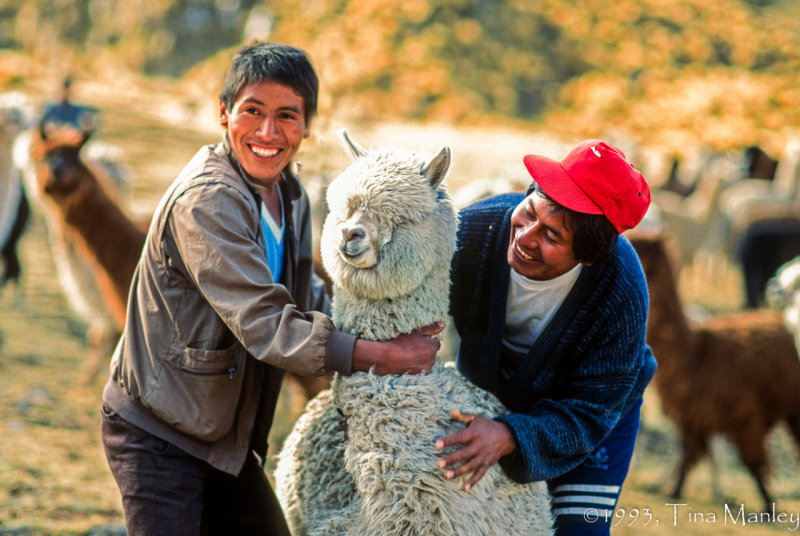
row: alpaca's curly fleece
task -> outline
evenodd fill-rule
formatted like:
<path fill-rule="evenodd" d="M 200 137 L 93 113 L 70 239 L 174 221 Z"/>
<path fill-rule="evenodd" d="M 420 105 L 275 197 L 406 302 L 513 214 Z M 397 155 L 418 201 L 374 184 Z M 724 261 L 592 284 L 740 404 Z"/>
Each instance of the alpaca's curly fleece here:
<path fill-rule="evenodd" d="M 352 476 L 344 470 L 345 419 L 332 403 L 332 390 L 328 389 L 321 392 L 307 404 L 304 412 L 295 424 L 292 432 L 285 440 L 274 475 L 277 487 L 276 491 L 281 500 L 284 513 L 294 534 L 309 534 L 309 522 L 315 518 L 313 512 L 327 512 L 327 516 L 347 506 L 354 498 Z"/>
<path fill-rule="evenodd" d="M 345 452 L 346 470 L 353 475 L 361 506 L 354 522 L 349 522 L 347 534 L 513 535 L 548 534 L 550 525 L 548 496 L 544 482 L 527 485 L 516 484 L 508 479 L 497 464 L 468 492 L 462 490 L 462 480 L 447 480 L 434 465 L 442 453 L 434 448 L 434 440 L 464 427 L 450 420 L 449 411 L 453 408 L 490 417 L 508 412 L 495 397 L 475 387 L 452 368 L 437 364 L 429 375 L 380 377 L 374 374 L 360 374 L 337 378 L 333 388 L 335 397 L 347 419 L 349 440 Z"/>
<path fill-rule="evenodd" d="M 277 490 L 294 534 L 323 535 L 443 534 L 466 535 L 528 535 L 551 534 L 549 497 L 544 483 L 517 484 L 507 478 L 497 464 L 493 466 L 478 484 L 466 493 L 461 488 L 462 480 L 446 480 L 434 464 L 442 453 L 433 447 L 434 439 L 453 432 L 462 426 L 450 420 L 449 410 L 453 407 L 490 417 L 507 411 L 493 395 L 474 386 L 450 366 L 437 364 L 429 375 L 384 377 L 369 373 L 336 378 L 332 390 L 344 395 L 341 410 L 347 417 L 349 441 L 344 452 L 344 418 L 332 403 L 332 391 L 327 389 L 310 402 L 288 438 L 280 456 L 275 476 L 279 486 Z"/>
<path fill-rule="evenodd" d="M 451 408 L 490 417 L 508 412 L 497 398 L 471 384 L 452 367 L 437 363 L 428 374 L 380 376 L 370 372 L 335 377 L 331 388 L 310 402 L 285 443 L 275 475 L 278 495 L 294 535 L 396 536 L 405 535 L 552 535 L 549 496 L 544 482 L 520 485 L 510 480 L 495 464 L 469 492 L 463 491 L 461 479 L 447 480 L 435 462 L 443 453 L 434 449 L 435 440 L 464 427 L 450 419 Z M 416 155 L 387 150 L 368 153 L 354 146 L 355 164 L 329 186 L 329 207 L 333 208 L 322 235 L 323 260 L 334 281 L 334 321 L 340 329 L 366 338 L 387 339 L 446 318 L 449 265 L 455 246 L 456 214 L 441 181 L 449 163 L 449 152 L 439 175 L 423 176 L 427 167 Z M 344 221 L 333 210 L 356 206 L 355 197 L 361 205 L 378 210 L 367 215 L 402 238 L 382 244 L 379 265 L 367 273 L 343 262 L 337 252 L 342 234 L 337 225 Z"/>

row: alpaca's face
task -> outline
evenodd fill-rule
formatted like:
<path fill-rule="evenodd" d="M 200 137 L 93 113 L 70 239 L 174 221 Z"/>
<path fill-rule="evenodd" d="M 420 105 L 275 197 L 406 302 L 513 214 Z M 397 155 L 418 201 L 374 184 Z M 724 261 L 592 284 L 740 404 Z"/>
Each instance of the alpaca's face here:
<path fill-rule="evenodd" d="M 378 262 L 378 251 L 392 238 L 388 228 L 380 228 L 373 217 L 365 210 L 360 209 L 353 212 L 351 216 L 339 226 L 342 236 L 339 245 L 339 251 L 342 261 L 359 269 L 366 269 L 374 267 Z"/>
<path fill-rule="evenodd" d="M 32 147 L 32 154 L 37 164 L 37 182 L 40 190 L 56 201 L 62 200 L 80 187 L 88 178 L 79 154 L 86 139 L 82 133 L 73 128 L 64 128 L 51 132 L 47 139 L 35 138 Z"/>
<path fill-rule="evenodd" d="M 449 195 L 437 183 L 432 185 L 429 179 L 419 173 L 425 163 L 412 153 L 386 151 L 373 153 L 359 159 L 329 185 L 327 199 L 330 212 L 324 225 L 321 243 L 323 262 L 335 284 L 357 295 L 372 299 L 389 298 L 404 294 L 417 287 L 432 270 L 439 269 L 446 271 L 453 251 L 456 219 Z"/>
<path fill-rule="evenodd" d="M 769 280 L 766 290 L 766 298 L 771 307 L 782 309 L 791 309 L 793 315 L 797 315 L 800 310 L 800 258 L 796 258 L 780 267 L 775 276 Z"/>

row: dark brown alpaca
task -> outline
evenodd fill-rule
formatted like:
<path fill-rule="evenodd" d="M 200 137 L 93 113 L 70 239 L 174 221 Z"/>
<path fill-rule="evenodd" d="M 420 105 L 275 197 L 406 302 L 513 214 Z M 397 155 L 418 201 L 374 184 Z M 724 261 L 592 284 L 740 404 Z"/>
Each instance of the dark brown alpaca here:
<path fill-rule="evenodd" d="M 119 329 L 124 329 L 128 289 L 145 240 L 145 231 L 129 218 L 98 180 L 94 172 L 80 159 L 80 150 L 86 139 L 72 131 L 67 131 L 59 135 L 35 140 L 32 149 L 37 168 L 37 179 L 40 188 L 52 202 L 84 259 L 88 260 L 97 279 L 98 285 Z"/>
<path fill-rule="evenodd" d="M 800 437 L 800 365 L 793 338 L 784 325 L 780 313 L 769 310 L 758 310 L 717 316 L 693 326 L 684 314 L 676 286 L 676 281 L 663 240 L 660 236 L 632 236 L 631 240 L 642 262 L 650 294 L 647 340 L 659 364 L 654 380 L 665 413 L 678 426 L 682 451 L 677 480 L 671 495 L 679 497 L 688 472 L 709 451 L 709 440 L 716 434 L 722 435 L 736 446 L 742 461 L 756 481 L 767 508 L 771 508 L 773 499 L 766 486 L 769 461 L 764 439 L 777 423 L 784 421 L 799 445 Z"/>

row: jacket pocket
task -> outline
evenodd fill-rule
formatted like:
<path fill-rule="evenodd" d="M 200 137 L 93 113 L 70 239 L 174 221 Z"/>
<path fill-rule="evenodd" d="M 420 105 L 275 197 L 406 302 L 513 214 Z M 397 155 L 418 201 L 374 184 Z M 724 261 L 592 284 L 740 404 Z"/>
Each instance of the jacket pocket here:
<path fill-rule="evenodd" d="M 171 360 L 163 369 L 146 403 L 156 416 L 186 435 L 205 441 L 216 441 L 228 433 L 236 421 L 236 410 L 240 399 L 247 353 L 239 343 L 222 350 L 208 350 L 185 348 L 179 359 Z"/>

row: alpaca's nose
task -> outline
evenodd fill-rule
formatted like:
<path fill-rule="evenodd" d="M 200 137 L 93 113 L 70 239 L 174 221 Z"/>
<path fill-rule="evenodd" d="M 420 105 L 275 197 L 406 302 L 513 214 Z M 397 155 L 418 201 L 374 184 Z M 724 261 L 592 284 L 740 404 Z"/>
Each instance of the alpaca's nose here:
<path fill-rule="evenodd" d="M 347 227 L 342 229 L 343 236 L 346 241 L 350 241 L 358 239 L 363 239 L 366 235 L 365 229 L 358 227 Z"/>
<path fill-rule="evenodd" d="M 359 257 L 365 254 L 370 248 L 370 243 L 367 237 L 367 232 L 366 228 L 360 225 L 354 225 L 352 226 L 346 226 L 342 227 L 342 234 L 343 238 L 340 247 L 340 251 L 346 258 L 351 260 Z"/>

